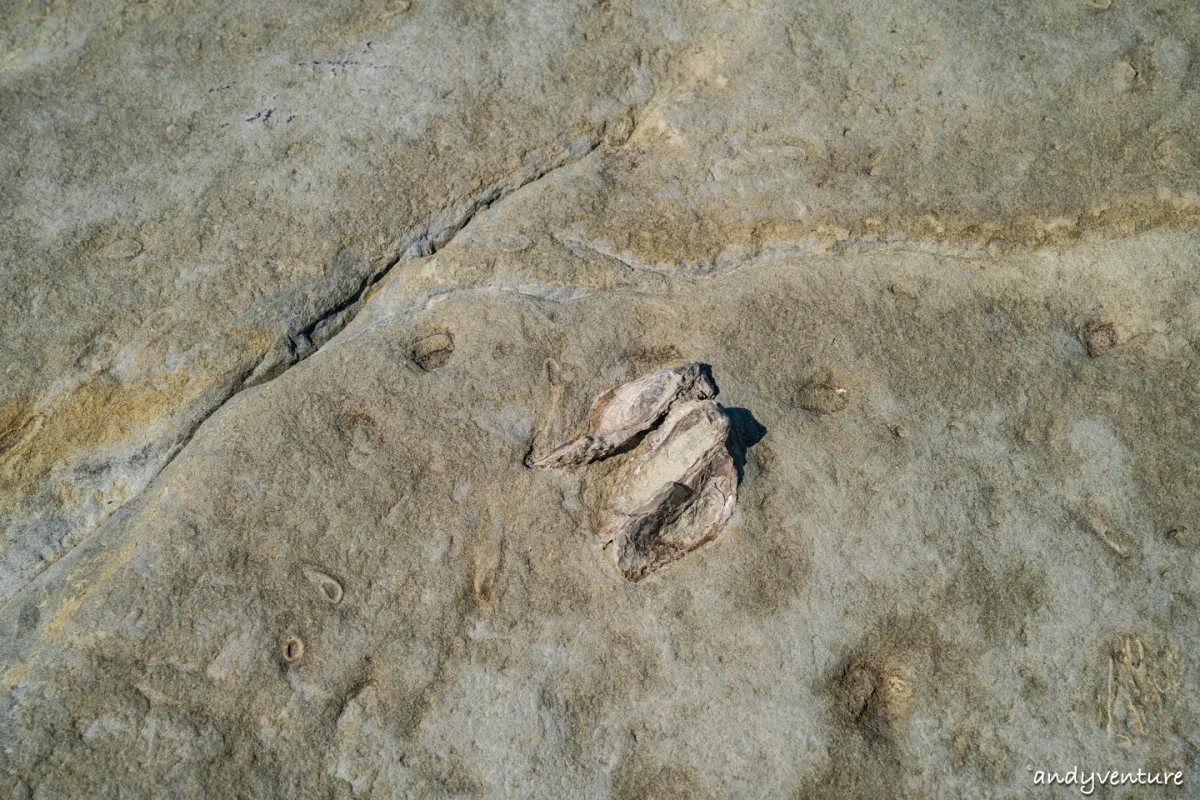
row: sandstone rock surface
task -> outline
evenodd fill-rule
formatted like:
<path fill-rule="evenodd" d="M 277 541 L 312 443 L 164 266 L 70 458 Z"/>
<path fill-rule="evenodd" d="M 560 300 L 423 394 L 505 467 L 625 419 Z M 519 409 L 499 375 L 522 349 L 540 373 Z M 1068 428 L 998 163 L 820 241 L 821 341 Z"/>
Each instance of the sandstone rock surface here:
<path fill-rule="evenodd" d="M 1033 795 L 1032 769 L 1184 769 L 1186 797 L 1200 782 L 1200 549 L 1200 11 L 1190 2 L 602 2 L 377 0 L 335 5 L 97 0 L 91 3 L 10 3 L 0 10 L 0 658 L 0 793 L 17 797 L 992 797 Z M 600 393 L 638 376 L 690 361 L 712 365 L 732 430 L 738 508 L 717 540 L 631 584 L 597 538 L 630 455 L 589 464 L 586 473 L 526 470 L 525 458 L 563 443 Z"/>

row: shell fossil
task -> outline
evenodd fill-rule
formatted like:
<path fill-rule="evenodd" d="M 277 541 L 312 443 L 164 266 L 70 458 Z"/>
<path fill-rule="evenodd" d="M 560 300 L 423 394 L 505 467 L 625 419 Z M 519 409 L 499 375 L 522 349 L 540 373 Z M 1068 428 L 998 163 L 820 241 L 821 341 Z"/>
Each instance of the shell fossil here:
<path fill-rule="evenodd" d="M 290 664 L 295 662 L 304 656 L 305 647 L 303 641 L 300 637 L 292 635 L 285 639 L 281 646 L 281 655 L 284 662 Z"/>
<path fill-rule="evenodd" d="M 626 578 L 634 581 L 712 540 L 731 517 L 736 501 L 737 473 L 727 446 L 731 423 L 718 403 L 709 399 L 682 403 L 673 408 L 662 425 L 630 462 L 615 498 L 613 514 L 601 534 L 603 540 L 612 542 L 618 568 Z"/>
<path fill-rule="evenodd" d="M 624 384 L 601 395 L 594 402 L 584 425 L 585 433 L 560 446 L 532 464 L 536 469 L 557 468 L 586 464 L 609 456 L 640 434 L 650 429 L 661 419 L 676 400 L 692 392 L 699 398 L 710 398 L 717 392 L 711 381 L 703 373 L 699 364 L 692 362 L 676 368 L 660 370 Z"/>
<path fill-rule="evenodd" d="M 317 588 L 319 595 L 326 601 L 333 605 L 339 604 L 343 598 L 344 592 L 341 583 L 331 576 L 315 568 L 307 567 L 302 570 L 304 577 Z"/>
<path fill-rule="evenodd" d="M 412 359 L 423 371 L 430 372 L 440 368 L 448 362 L 454 351 L 454 340 L 452 334 L 445 332 L 436 332 L 421 339 L 414 346 L 412 352 Z"/>
<path fill-rule="evenodd" d="M 736 503 L 738 476 L 728 445 L 732 422 L 721 406 L 711 398 L 717 390 L 695 362 L 653 373 L 610 390 L 595 401 L 585 427 L 588 432 L 556 449 L 532 465 L 541 468 L 580 465 L 609 456 L 639 434 L 661 424 L 641 444 L 621 471 L 610 517 L 600 532 L 603 542 L 612 544 L 615 561 L 624 577 L 634 582 L 714 539 L 731 516 Z M 685 399 L 689 394 L 701 399 Z"/>

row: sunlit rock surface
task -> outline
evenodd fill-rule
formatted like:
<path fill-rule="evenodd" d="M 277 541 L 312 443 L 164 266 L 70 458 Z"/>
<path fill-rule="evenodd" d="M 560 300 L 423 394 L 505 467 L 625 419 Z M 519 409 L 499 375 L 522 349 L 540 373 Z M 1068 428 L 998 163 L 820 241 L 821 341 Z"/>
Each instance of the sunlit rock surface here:
<path fill-rule="evenodd" d="M 1033 770 L 1184 769 L 1184 787 L 1143 789 L 1171 798 L 1195 791 L 1200 693 L 1200 86 L 1195 77 L 1200 15 L 1192 3 L 552 3 L 360 2 L 323 10 L 306 4 L 98 2 L 11 4 L 0 11 L 0 770 L 0 790 L 15 797 L 984 797 L 1034 794 Z M 709 365 L 730 421 L 737 507 L 717 539 L 631 584 L 600 540 L 630 452 L 575 470 L 528 470 L 526 460 L 568 440 L 595 397 L 640 375 L 690 362 Z"/>

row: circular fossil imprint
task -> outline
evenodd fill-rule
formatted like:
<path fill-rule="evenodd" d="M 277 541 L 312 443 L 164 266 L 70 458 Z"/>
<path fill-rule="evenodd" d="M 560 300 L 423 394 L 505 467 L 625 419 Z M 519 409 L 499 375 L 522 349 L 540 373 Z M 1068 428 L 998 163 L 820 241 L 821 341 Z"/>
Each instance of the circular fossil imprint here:
<path fill-rule="evenodd" d="M 303 641 L 297 636 L 292 636 L 285 639 L 281 647 L 281 654 L 282 658 L 285 663 L 294 663 L 303 657 L 305 649 Z"/>
<path fill-rule="evenodd" d="M 432 371 L 443 367 L 449 360 L 454 350 L 454 341 L 451 334 L 444 332 L 439 332 L 427 336 L 419 340 L 413 347 L 412 356 L 413 361 L 424 371 Z"/>
<path fill-rule="evenodd" d="M 901 726 L 909 714 L 914 698 L 914 680 L 910 670 L 893 663 L 871 663 L 857 662 L 848 668 L 844 677 L 847 709 L 857 722 L 884 730 L 895 730 Z"/>
<path fill-rule="evenodd" d="M 304 577 L 317 588 L 322 598 L 335 606 L 343 600 L 344 592 L 341 583 L 331 576 L 319 570 L 312 568 L 304 568 L 303 573 Z"/>
<path fill-rule="evenodd" d="M 823 415 L 832 414 L 843 410 L 850 405 L 850 392 L 843 382 L 830 372 L 826 372 L 799 388 L 796 397 L 796 404 L 808 411 Z"/>

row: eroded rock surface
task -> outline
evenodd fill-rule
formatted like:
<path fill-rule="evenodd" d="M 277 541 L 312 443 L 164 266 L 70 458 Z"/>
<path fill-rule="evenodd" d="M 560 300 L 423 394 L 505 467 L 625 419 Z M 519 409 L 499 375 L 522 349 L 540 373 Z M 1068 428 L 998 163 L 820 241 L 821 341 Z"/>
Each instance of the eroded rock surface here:
<path fill-rule="evenodd" d="M 1195 495 L 1200 447 L 1200 84 L 1195 80 L 1200 14 L 1193 3 L 510 3 L 370 0 L 336 7 L 104 1 L 8 5 L 0 20 L 0 689 L 0 793 L 20 797 L 134 796 L 505 797 L 977 797 L 1030 795 L 1030 769 L 1183 768 L 1191 791 L 1200 714 L 1200 512 Z M 720 375 L 739 499 L 719 538 L 633 584 L 599 538 L 630 456 L 591 463 L 587 472 L 526 470 L 529 451 L 558 441 L 607 388 L 694 359 Z M 705 526 L 660 531 L 695 542 Z"/>
<path fill-rule="evenodd" d="M 108 0 L 79 6 L 11 5 L 0 12 L 0 103 L 6 118 L 0 138 L 0 353 L 0 600 L 6 600 L 138 493 L 185 443 L 204 418 L 240 389 L 268 379 L 314 352 L 354 316 L 374 282 L 394 264 L 438 250 L 478 213 L 517 188 L 591 153 L 654 90 L 654 76 L 640 62 L 642 48 L 604 8 L 572 7 L 553 13 L 531 7 L 373 0 L 353 7 L 297 9 L 251 3 L 149 3 Z"/>

